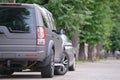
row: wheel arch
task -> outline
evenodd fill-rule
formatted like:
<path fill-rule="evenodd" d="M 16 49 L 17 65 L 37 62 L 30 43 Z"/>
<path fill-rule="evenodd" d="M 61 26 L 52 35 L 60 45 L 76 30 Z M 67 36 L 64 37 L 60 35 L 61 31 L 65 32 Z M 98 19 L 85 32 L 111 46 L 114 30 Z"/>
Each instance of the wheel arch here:
<path fill-rule="evenodd" d="M 55 52 L 55 47 L 54 47 L 54 43 L 53 40 L 50 40 L 48 46 L 47 56 L 51 55 L 50 50 L 53 49 L 53 51 Z M 56 54 L 54 53 L 54 54 Z"/>

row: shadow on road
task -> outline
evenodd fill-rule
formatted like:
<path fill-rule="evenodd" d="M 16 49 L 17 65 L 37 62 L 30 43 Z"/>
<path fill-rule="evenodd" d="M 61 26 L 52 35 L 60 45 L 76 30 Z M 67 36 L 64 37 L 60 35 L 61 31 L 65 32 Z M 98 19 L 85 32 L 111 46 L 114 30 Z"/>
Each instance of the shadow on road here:
<path fill-rule="evenodd" d="M 19 79 L 27 79 L 25 80 L 30 79 L 37 78 L 41 79 L 39 78 L 43 79 L 42 78 L 40 73 L 14 73 L 13 75 L 9 76 L 0 76 L 0 80 L 3 79 L 16 79 L 14 80 Z"/>
<path fill-rule="evenodd" d="M 47 79 L 51 80 L 51 78 L 44 78 L 44 79 L 41 77 L 41 73 L 39 72 L 15 72 L 13 75 L 9 76 L 1 76 L 0 74 L 0 80 L 40 80 L 40 79 L 45 80 L 49 80 Z M 60 75 L 58 75 L 56 76 L 55 74 L 54 78 L 60 77 Z M 62 75 L 61 77 L 63 77 Z"/>
<path fill-rule="evenodd" d="M 28 79 L 33 78 L 41 78 L 41 76 L 39 75 L 14 75 L 10 76 L 0 76 L 0 79 L 5 79 L 10 78 L 8 79 L 13 78 L 11 79 L 16 78 L 22 78 L 20 79 L 25 78 L 30 78 Z"/>

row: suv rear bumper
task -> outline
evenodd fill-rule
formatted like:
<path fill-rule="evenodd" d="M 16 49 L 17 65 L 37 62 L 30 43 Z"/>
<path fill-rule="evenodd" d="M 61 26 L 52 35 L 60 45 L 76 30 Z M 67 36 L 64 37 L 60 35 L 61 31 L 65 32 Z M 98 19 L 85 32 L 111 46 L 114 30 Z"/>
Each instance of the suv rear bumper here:
<path fill-rule="evenodd" d="M 3 60 L 10 59 L 14 60 L 18 60 L 23 61 L 21 60 L 25 61 L 23 60 L 36 61 L 42 61 L 46 58 L 46 54 L 45 51 L 38 51 L 34 52 L 36 51 L 26 52 L 28 51 L 23 52 L 19 51 L 21 52 L 17 51 L 12 52 L 14 51 L 10 52 L 12 51 L 0 51 L 0 61 Z"/>

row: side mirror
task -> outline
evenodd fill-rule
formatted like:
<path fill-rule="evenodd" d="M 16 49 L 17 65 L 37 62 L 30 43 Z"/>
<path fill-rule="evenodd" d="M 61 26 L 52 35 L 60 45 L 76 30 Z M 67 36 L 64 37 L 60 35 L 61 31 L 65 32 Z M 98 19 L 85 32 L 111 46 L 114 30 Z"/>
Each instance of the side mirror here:
<path fill-rule="evenodd" d="M 65 29 L 61 29 L 60 32 L 60 34 L 65 34 L 66 32 L 66 30 Z"/>

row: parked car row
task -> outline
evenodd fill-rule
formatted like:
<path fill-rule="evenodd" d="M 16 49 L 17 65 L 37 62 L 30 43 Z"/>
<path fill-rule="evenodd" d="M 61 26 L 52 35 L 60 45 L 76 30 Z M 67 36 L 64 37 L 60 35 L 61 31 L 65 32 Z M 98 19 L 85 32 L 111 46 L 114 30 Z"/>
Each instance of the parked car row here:
<path fill-rule="evenodd" d="M 24 69 L 29 69 L 32 71 L 36 71 L 41 72 L 41 76 L 46 78 L 47 77 L 51 78 L 52 76 L 53 78 L 54 74 L 60 75 L 64 75 L 69 70 L 74 71 L 75 69 L 75 52 L 70 41 L 68 41 L 68 38 L 62 32 L 63 29 L 62 28 L 60 32 L 57 32 L 53 17 L 51 13 L 46 9 L 36 4 L 18 4 L 9 3 L 5 4 L 0 4 L 0 75 L 12 75 L 13 72 L 17 71 L 21 71 Z"/>
<path fill-rule="evenodd" d="M 118 59 L 120 58 L 120 51 L 116 50 L 115 52 L 115 56 L 117 60 Z"/>

